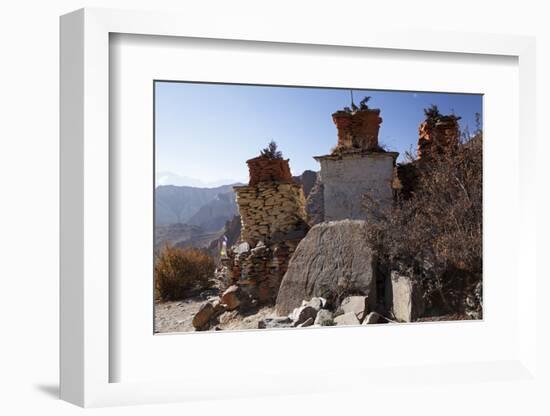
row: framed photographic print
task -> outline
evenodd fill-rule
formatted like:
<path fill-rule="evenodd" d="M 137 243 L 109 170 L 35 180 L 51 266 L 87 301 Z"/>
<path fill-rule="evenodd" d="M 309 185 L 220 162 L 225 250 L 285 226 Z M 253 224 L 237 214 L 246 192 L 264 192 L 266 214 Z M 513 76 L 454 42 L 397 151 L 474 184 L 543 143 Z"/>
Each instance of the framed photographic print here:
<path fill-rule="evenodd" d="M 537 382 L 535 375 L 536 323 L 527 318 L 535 308 L 534 231 L 529 173 L 532 168 L 526 147 L 533 139 L 534 95 L 534 45 L 530 38 L 466 34 L 395 33 L 371 27 L 362 38 L 320 29 L 304 33 L 297 28 L 281 32 L 270 26 L 235 35 L 228 25 L 207 29 L 191 18 L 166 14 L 86 9 L 61 17 L 61 396 L 83 407 L 281 394 L 331 393 L 358 389 L 357 382 L 384 394 L 385 384 L 399 378 L 401 390 L 427 383 Z M 221 374 L 232 382 L 212 384 L 212 376 Z M 518 270 L 531 284 L 518 286 Z"/>
<path fill-rule="evenodd" d="M 155 125 L 155 244 L 154 251 L 155 309 L 155 333 L 199 331 L 321 327 L 383 323 L 482 319 L 482 94 L 355 90 L 351 89 L 154 81 Z M 205 158 L 193 160 L 198 153 Z"/>

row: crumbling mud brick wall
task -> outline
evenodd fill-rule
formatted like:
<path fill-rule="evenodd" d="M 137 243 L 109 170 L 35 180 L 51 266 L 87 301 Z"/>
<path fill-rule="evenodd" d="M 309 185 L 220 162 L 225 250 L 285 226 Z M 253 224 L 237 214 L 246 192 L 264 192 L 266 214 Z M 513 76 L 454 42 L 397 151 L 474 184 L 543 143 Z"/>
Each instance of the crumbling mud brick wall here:
<path fill-rule="evenodd" d="M 338 143 L 335 150 L 355 149 L 372 150 L 379 150 L 378 137 L 379 131 L 382 120 L 380 116 L 380 109 L 365 109 L 352 112 L 342 111 L 338 111 L 332 114 L 333 121 L 337 128 L 338 132 Z"/>
<path fill-rule="evenodd" d="M 288 159 L 271 159 L 260 156 L 255 158 L 254 158 L 247 161 L 249 172 L 249 186 L 254 186 L 263 182 L 276 182 L 291 183 L 293 182 Z"/>
<path fill-rule="evenodd" d="M 417 151 L 418 159 L 426 158 L 427 157 L 434 152 L 440 152 L 452 146 L 457 146 L 459 142 L 459 129 L 458 118 L 451 115 L 452 116 L 442 116 L 440 120 L 433 124 L 426 121 L 420 124 L 419 129 L 418 147 Z"/>

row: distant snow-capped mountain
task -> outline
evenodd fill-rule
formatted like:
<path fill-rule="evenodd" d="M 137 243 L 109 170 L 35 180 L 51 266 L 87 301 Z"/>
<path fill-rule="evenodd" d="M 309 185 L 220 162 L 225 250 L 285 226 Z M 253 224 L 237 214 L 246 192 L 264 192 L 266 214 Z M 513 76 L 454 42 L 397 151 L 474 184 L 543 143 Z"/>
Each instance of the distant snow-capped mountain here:
<path fill-rule="evenodd" d="M 206 181 L 190 177 L 180 175 L 172 172 L 166 171 L 157 172 L 155 176 L 155 187 L 162 186 L 170 185 L 179 186 L 188 186 L 198 188 L 213 188 L 222 186 L 226 184 L 236 183 L 240 181 L 229 179 L 221 179 L 213 181 Z"/>

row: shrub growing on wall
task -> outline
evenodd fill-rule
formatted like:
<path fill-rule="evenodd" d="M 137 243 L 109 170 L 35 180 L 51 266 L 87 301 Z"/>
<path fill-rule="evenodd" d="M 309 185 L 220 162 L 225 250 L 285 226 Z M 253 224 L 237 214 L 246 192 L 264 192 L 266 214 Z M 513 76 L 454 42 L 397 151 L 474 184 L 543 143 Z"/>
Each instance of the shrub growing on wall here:
<path fill-rule="evenodd" d="M 260 155 L 261 157 L 272 160 L 276 160 L 283 159 L 283 157 L 282 152 L 278 150 L 278 147 L 275 141 L 270 141 L 267 147 L 261 150 Z"/>
<path fill-rule="evenodd" d="M 194 290 L 206 288 L 210 286 L 210 282 L 215 270 L 215 264 L 213 259 L 208 255 L 202 251 L 197 249 L 187 249 L 172 247 L 167 245 L 160 251 L 155 263 L 155 283 L 156 295 L 158 299 L 163 301 L 183 299 L 187 296 Z"/>

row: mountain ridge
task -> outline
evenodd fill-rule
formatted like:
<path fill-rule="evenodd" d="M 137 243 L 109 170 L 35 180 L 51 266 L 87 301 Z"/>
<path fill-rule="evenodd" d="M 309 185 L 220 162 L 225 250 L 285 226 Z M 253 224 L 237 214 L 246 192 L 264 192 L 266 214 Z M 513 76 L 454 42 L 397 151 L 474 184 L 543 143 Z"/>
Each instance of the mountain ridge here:
<path fill-rule="evenodd" d="M 156 187 L 155 192 L 155 224 L 185 223 L 205 205 L 215 200 L 219 194 L 234 194 L 233 189 L 238 183 L 211 188 L 200 188 L 188 186 L 164 185 Z M 228 204 L 229 210 L 234 204 L 232 211 L 236 210 L 236 204 L 233 197 L 224 199 Z"/>
<path fill-rule="evenodd" d="M 205 247 L 219 239 L 227 232 L 234 234 L 237 239 L 240 232 L 240 218 L 237 222 L 234 217 L 238 217 L 238 209 L 233 187 L 243 185 L 240 183 L 233 183 L 211 188 L 204 188 L 185 185 L 161 185 L 155 188 L 155 247 L 159 247 L 166 243 L 178 246 L 190 246 Z M 317 171 L 305 170 L 301 175 L 293 176 L 294 181 L 303 186 L 306 199 L 318 176 Z M 232 230 L 226 230 L 226 224 L 233 224 Z"/>

